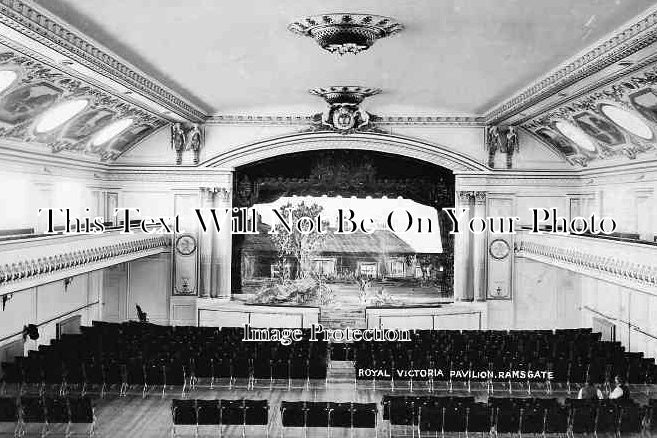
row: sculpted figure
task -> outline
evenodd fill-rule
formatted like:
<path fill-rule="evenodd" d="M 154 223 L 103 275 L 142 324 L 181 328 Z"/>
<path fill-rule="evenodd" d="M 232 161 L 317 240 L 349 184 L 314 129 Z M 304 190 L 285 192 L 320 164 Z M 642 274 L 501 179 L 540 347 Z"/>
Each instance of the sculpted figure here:
<path fill-rule="evenodd" d="M 187 134 L 187 145 L 186 150 L 190 150 L 193 152 L 194 156 L 193 160 L 194 164 L 198 164 L 199 160 L 199 153 L 201 148 L 202 142 L 202 136 L 200 128 L 198 124 L 194 124 Z"/>
<path fill-rule="evenodd" d="M 172 147 L 176 153 L 176 163 L 177 165 L 181 164 L 182 160 L 182 154 L 184 150 L 186 141 L 185 140 L 185 134 L 181 123 L 174 123 L 171 128 L 171 137 Z"/>

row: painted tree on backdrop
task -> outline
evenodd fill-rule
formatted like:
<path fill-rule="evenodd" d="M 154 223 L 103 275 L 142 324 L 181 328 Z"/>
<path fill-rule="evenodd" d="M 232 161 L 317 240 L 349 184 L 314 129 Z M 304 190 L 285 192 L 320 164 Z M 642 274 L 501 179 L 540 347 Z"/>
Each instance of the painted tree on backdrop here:
<path fill-rule="evenodd" d="M 277 249 L 280 263 L 284 266 L 286 261 L 291 257 L 296 260 L 298 269 L 298 278 L 306 278 L 312 271 L 312 255 L 316 254 L 323 246 L 327 237 L 326 232 L 320 233 L 317 227 L 317 219 L 323 210 L 323 206 L 313 203 L 307 204 L 303 202 L 296 204 L 288 203 L 279 208 L 280 216 L 287 219 L 291 217 L 292 221 L 288 220 L 290 231 L 281 223 L 276 224 L 269 236 Z M 326 223 L 321 229 L 326 230 Z M 299 228 L 295 224 L 300 224 Z M 310 218 L 306 220 L 301 218 Z"/>

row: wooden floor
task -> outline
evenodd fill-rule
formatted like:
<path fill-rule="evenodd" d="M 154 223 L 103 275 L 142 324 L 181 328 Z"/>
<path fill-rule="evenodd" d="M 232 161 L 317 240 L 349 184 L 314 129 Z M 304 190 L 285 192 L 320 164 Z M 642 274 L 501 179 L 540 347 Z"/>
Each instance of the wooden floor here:
<path fill-rule="evenodd" d="M 383 394 L 429 394 L 428 387 L 416 383 L 411 391 L 407 383 L 398 383 L 394 391 L 379 382 L 375 390 L 371 385 L 359 384 L 356 389 L 353 384 L 331 384 L 327 387 L 323 381 L 315 382 L 308 387 L 302 382 L 294 382 L 291 389 L 286 382 L 277 382 L 270 388 L 269 382 L 256 382 L 254 389 L 247 389 L 247 382 L 238 382 L 230 389 L 225 381 L 211 390 L 204 381 L 196 388 L 185 392 L 184 398 L 213 399 L 268 399 L 270 404 L 270 419 L 268 428 L 254 426 L 245 428 L 227 425 L 221 429 L 221 436 L 228 437 L 266 437 L 268 432 L 270 437 L 329 437 L 329 431 L 324 428 L 310 428 L 305 432 L 299 428 L 282 428 L 279 408 L 281 401 L 322 401 L 376 403 L 379 407 Z M 128 437 L 151 438 L 171 436 L 172 428 L 170 405 L 173 398 L 182 398 L 181 387 L 169 389 L 163 397 L 161 388 L 153 388 L 142 397 L 141 388 L 131 388 L 125 396 L 119 396 L 117 388 L 110 388 L 102 399 L 96 391 L 89 394 L 94 400 L 96 418 L 95 437 Z M 376 437 L 402 437 L 419 436 L 411 428 L 398 426 L 390 427 L 379 415 L 377 430 L 361 429 L 331 429 L 330 437 L 350 437 L 357 438 Z M 472 386 L 469 393 L 467 387 L 461 383 L 455 384 L 450 392 L 446 382 L 442 382 L 433 389 L 432 395 L 475 395 L 478 401 L 486 401 L 487 394 L 484 386 L 480 384 Z M 218 428 L 200 428 L 198 436 L 220 436 Z M 193 427 L 183 426 L 177 428 L 177 435 L 192 437 L 195 432 Z M 519 385 L 512 388 L 512 396 L 517 397 L 529 396 L 526 388 Z M 634 388 L 633 393 L 639 402 L 646 402 L 649 395 L 642 392 L 641 388 Z M 508 387 L 500 383 L 495 387 L 495 396 L 509 395 Z M 551 397 L 567 398 L 568 394 L 563 386 L 555 390 Z M 531 396 L 546 397 L 545 388 L 535 387 Z M 52 427 L 50 436 L 63 435 L 64 427 Z M 27 436 L 39 436 L 40 427 L 30 427 Z M 11 434 L 12 428 L 6 427 L 0 430 Z M 8 388 L 5 395 L 11 395 L 16 390 Z M 445 434 L 445 437 L 457 437 L 459 434 Z M 435 434 L 422 434 L 422 436 L 435 436 Z M 78 433 L 85 429 L 76 427 Z M 574 387 L 570 396 L 575 397 Z"/>

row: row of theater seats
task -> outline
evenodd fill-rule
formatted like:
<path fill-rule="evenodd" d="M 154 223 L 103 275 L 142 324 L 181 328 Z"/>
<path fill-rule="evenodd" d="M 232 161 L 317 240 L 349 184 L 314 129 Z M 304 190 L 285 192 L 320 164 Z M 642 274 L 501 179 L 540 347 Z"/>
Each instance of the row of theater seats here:
<path fill-rule="evenodd" d="M 428 432 L 487 432 L 518 434 L 527 433 L 537 434 L 556 433 L 560 434 L 585 433 L 608 433 L 619 434 L 638 433 L 651 430 L 657 433 L 657 400 L 651 400 L 649 405 L 641 406 L 631 401 L 622 402 L 607 400 L 596 401 L 567 399 L 564 405 L 553 398 L 489 398 L 487 403 L 479 403 L 472 397 L 396 396 L 387 395 L 383 400 L 383 419 L 389 421 L 390 425 L 411 427 Z"/>
<path fill-rule="evenodd" d="M 225 400 L 187 399 L 179 400 L 172 400 L 172 409 L 173 431 L 175 436 L 177 426 L 215 426 L 236 425 L 244 427 L 256 425 L 268 426 L 269 420 L 269 405 L 267 400 Z M 280 407 L 282 427 L 300 427 L 304 428 L 312 427 L 335 428 L 376 428 L 377 422 L 377 407 L 375 403 L 332 402 L 290 401 L 282 401 Z"/>
<path fill-rule="evenodd" d="M 173 427 L 172 432 L 176 435 L 176 426 L 193 426 L 197 428 L 201 426 L 225 426 L 232 425 L 245 427 L 254 425 L 267 426 L 269 421 L 269 404 L 267 400 L 244 400 L 190 399 L 173 399 L 171 407 Z"/>
<path fill-rule="evenodd" d="M 94 410 L 91 400 L 87 397 L 56 397 L 34 396 L 21 396 L 16 398 L 8 397 L 0 397 L 0 423 L 9 423 L 14 424 L 14 436 L 24 435 L 29 426 L 33 425 L 39 427 L 42 435 L 48 433 L 50 426 L 58 424 L 66 425 L 66 436 L 68 436 L 72 426 L 76 424 L 88 425 L 87 430 L 89 436 L 93 434 L 95 419 Z"/>
<path fill-rule="evenodd" d="M 438 376 L 433 379 L 451 379 L 450 370 L 488 370 L 501 371 L 514 370 L 551 371 L 555 382 L 583 382 L 588 378 L 593 382 L 611 382 L 616 375 L 624 377 L 626 382 L 633 384 L 651 384 L 657 382 L 657 367 L 653 358 L 644 358 L 642 353 L 626 352 L 619 342 L 600 341 L 600 333 L 593 333 L 591 329 L 563 329 L 565 330 L 511 331 L 431 331 L 418 330 L 412 333 L 411 342 L 358 342 L 340 347 L 354 351 L 331 351 L 337 357 L 354 358 L 357 369 L 386 370 L 392 379 L 395 370 L 420 369 L 443 369 L 443 377 Z M 376 374 L 357 376 L 361 379 L 382 379 Z M 468 380 L 467 377 L 454 377 L 453 380 Z M 514 377 L 514 381 L 522 381 L 526 378 Z"/>
<path fill-rule="evenodd" d="M 327 341 L 308 342 L 309 332 L 303 337 L 307 341 L 295 342 L 288 346 L 275 342 L 243 342 L 243 328 L 181 327 L 163 326 L 141 323 L 119 323 L 94 322 L 91 327 L 82 327 L 82 333 L 77 335 L 65 335 L 48 345 L 41 345 L 38 350 L 30 351 L 28 357 L 17 357 L 13 363 L 2 363 L 4 378 L 9 383 L 40 384 L 69 384 L 134 386 L 139 385 L 145 387 L 183 385 L 201 378 L 216 379 L 227 378 L 233 381 L 238 378 L 261 379 L 325 379 L 327 368 Z"/>

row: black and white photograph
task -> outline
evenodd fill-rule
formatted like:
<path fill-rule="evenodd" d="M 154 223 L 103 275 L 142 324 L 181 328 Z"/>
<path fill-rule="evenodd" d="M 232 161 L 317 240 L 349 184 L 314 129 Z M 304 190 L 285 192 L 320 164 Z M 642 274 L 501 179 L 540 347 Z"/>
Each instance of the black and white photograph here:
<path fill-rule="evenodd" d="M 435 438 L 480 437 L 657 437 L 657 3 L 650 0 L 242 0 L 0 0 L 0 436 L 15 437 Z"/>

